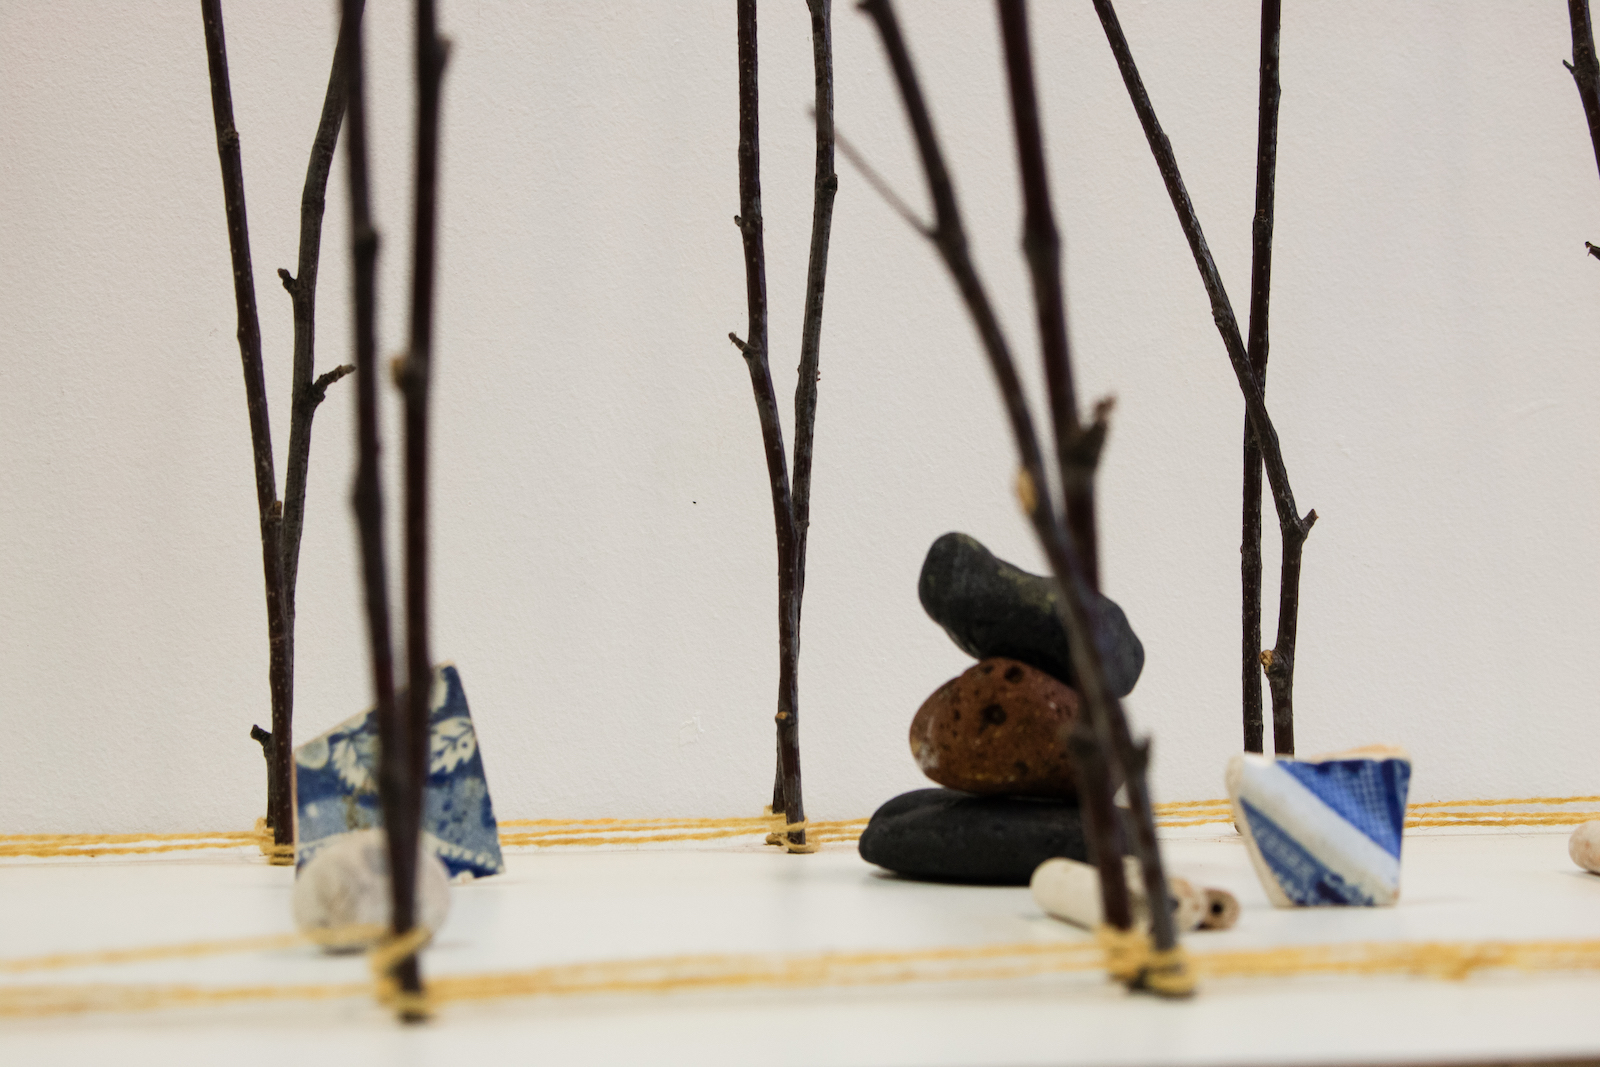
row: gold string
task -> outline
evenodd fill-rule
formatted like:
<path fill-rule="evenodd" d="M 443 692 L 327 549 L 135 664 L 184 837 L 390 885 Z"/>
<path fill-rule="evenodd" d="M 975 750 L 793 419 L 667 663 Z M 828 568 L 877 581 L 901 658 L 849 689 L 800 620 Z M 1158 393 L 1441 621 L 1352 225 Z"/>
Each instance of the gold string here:
<path fill-rule="evenodd" d="M 501 828 L 530 827 L 500 833 L 502 847 L 537 847 L 600 846 L 717 840 L 765 833 L 769 839 L 797 831 L 801 824 L 776 824 L 770 814 L 754 817 L 561 820 L 504 820 Z M 129 855 L 234 848 L 254 842 L 273 862 L 292 863 L 292 846 L 270 844 L 271 834 L 263 826 L 255 831 L 228 831 L 181 834 L 32 834 L 0 835 L 0 858 Z M 1410 805 L 1405 828 L 1468 827 L 1568 826 L 1600 818 L 1600 811 L 1529 812 L 1510 810 L 1518 806 L 1600 803 L 1600 796 L 1481 799 L 1427 802 Z M 1204 825 L 1232 821 L 1231 804 L 1225 800 L 1198 800 L 1155 804 L 1158 825 L 1168 828 Z M 865 819 L 806 822 L 807 845 L 856 841 L 869 820 Z M 1451 807 L 1478 810 L 1452 812 Z"/>
<path fill-rule="evenodd" d="M 820 841 L 810 840 L 801 845 L 791 841 L 790 834 L 805 834 L 808 826 L 808 820 L 803 818 L 795 823 L 786 823 L 784 813 L 773 811 L 770 805 L 763 807 L 763 816 L 774 831 L 767 834 L 764 844 L 771 846 L 782 846 L 788 853 L 803 854 L 815 853 L 820 847 Z"/>
<path fill-rule="evenodd" d="M 436 1004 L 521 997 L 685 992 L 722 989 L 793 989 L 903 984 L 915 982 L 1013 980 L 1042 975 L 1090 971 L 1108 964 L 1107 952 L 1093 941 L 968 946 L 907 951 L 831 952 L 789 956 L 693 955 L 559 965 L 526 970 L 436 977 L 429 982 L 431 1001 Z M 1345 943 L 1198 953 L 1185 956 L 1191 978 L 1275 978 L 1304 975 L 1394 975 L 1459 980 L 1483 970 L 1552 971 L 1600 970 L 1600 940 L 1577 941 Z M 134 1011 L 289 1000 L 349 999 L 372 993 L 371 983 L 219 986 L 98 984 L 0 988 L 0 1017 L 37 1017 L 97 1011 Z M 1164 953 L 1148 954 L 1145 979 L 1160 982 L 1178 960 Z M 237 940 L 182 947 L 186 956 Z"/>
<path fill-rule="evenodd" d="M 426 989 L 418 992 L 405 991 L 393 973 L 405 961 L 413 957 L 419 949 L 431 940 L 433 932 L 419 923 L 403 934 L 386 936 L 377 942 L 368 953 L 368 961 L 375 980 L 378 1002 L 394 1009 L 401 1017 L 416 1020 L 428 1018 L 432 1013 L 432 1006 Z"/>

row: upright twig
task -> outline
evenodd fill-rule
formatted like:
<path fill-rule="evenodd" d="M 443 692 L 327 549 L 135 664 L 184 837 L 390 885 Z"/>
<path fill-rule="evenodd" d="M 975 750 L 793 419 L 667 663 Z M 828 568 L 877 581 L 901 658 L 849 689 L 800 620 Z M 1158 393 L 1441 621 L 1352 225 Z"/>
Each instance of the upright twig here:
<path fill-rule="evenodd" d="M 1568 0 L 1569 15 L 1573 42 L 1573 63 L 1562 62 L 1574 79 L 1586 118 L 1596 156 L 1597 168 L 1600 168 L 1600 61 L 1597 57 L 1590 13 L 1589 0 Z"/>
<path fill-rule="evenodd" d="M 935 226 L 925 233 L 937 247 L 973 319 L 1001 391 L 1021 461 L 1018 483 L 1019 497 L 1062 589 L 1061 606 L 1079 687 L 1092 723 L 1096 745 L 1107 765 L 1122 770 L 1132 810 L 1135 847 L 1150 898 L 1161 902 L 1168 897 L 1145 776 L 1149 741 L 1134 744 L 1120 705 L 1106 684 L 1089 612 L 1090 585 L 1084 563 L 1051 502 L 1042 456 L 1005 337 L 973 263 L 951 183 L 923 96 L 889 0 L 868 0 L 860 6 L 873 18 L 881 37 L 911 125 L 935 210 Z M 1192 981 L 1168 909 L 1154 906 L 1151 916 L 1155 954 L 1120 974 L 1131 983 L 1166 994 L 1180 995 L 1192 991 Z M 1126 930 L 1132 925 L 1126 883 L 1112 864 L 1102 868 L 1103 911 L 1110 925 Z M 1001 5 L 1002 19 L 1024 17 L 1021 5 L 1013 0 Z M 1114 841 L 1096 840 L 1097 855 L 1114 854 Z M 1018 106 L 1015 111 L 1020 125 L 1037 110 Z M 1026 45 L 1026 27 L 1009 39 Z M 1018 78 L 1031 78 L 1031 64 L 1015 72 Z M 1086 802 L 1104 792 L 1099 789 L 1086 791 Z M 1042 167 L 1042 148 L 1035 158 Z"/>
<path fill-rule="evenodd" d="M 383 771 L 392 801 L 385 804 L 393 899 L 393 936 L 403 939 L 414 927 L 418 862 L 428 757 L 429 718 L 433 673 L 429 641 L 428 449 L 435 276 L 440 83 L 449 50 L 438 34 L 433 0 L 417 0 L 415 30 L 417 98 L 413 258 L 409 349 L 395 364 L 396 381 L 402 390 L 405 434 L 405 604 L 408 689 L 404 708 L 395 708 L 391 737 L 399 744 L 384 743 Z M 402 1018 L 412 1022 L 425 1017 L 417 944 L 394 965 L 392 972 L 402 994 L 399 1004 Z"/>
<path fill-rule="evenodd" d="M 291 299 L 294 325 L 290 430 L 285 481 L 284 518 L 282 537 L 285 598 L 289 621 L 290 661 L 292 667 L 298 561 L 303 527 L 313 418 L 330 385 L 355 369 L 345 364 L 314 378 L 315 306 L 326 189 L 347 101 L 346 54 L 351 46 L 342 20 L 318 126 L 313 140 L 302 193 L 297 273 L 293 275 L 280 267 L 278 274 Z M 355 28 L 359 28 L 366 0 L 355 4 Z"/>
<path fill-rule="evenodd" d="M 728 335 L 746 359 L 761 428 L 773 505 L 778 561 L 779 607 L 779 682 L 776 719 L 777 758 L 772 808 L 793 829 L 780 836 L 790 851 L 807 850 L 798 729 L 798 664 L 820 354 L 822 316 L 833 203 L 837 189 L 834 155 L 831 0 L 808 0 L 812 27 L 815 86 L 816 148 L 813 219 L 795 405 L 796 417 L 795 471 L 792 494 L 776 396 L 770 372 L 763 225 L 760 196 L 757 19 L 756 0 L 739 0 L 737 8 L 740 123 L 739 160 L 740 214 L 734 219 L 741 233 L 745 264 L 748 325 L 745 339 Z"/>
<path fill-rule="evenodd" d="M 261 743 L 268 762 L 268 824 L 281 851 L 293 840 L 291 780 L 295 603 L 299 552 L 303 524 L 313 416 L 331 384 L 354 369 L 343 365 L 313 380 L 315 297 L 326 184 L 345 106 L 344 55 L 347 37 L 343 29 L 336 44 L 321 119 L 313 142 L 302 198 L 298 276 L 278 272 L 292 300 L 295 330 L 288 465 L 283 501 L 277 500 L 262 360 L 260 332 L 249 249 L 239 139 L 233 118 L 220 0 L 202 0 L 215 120 L 223 178 L 253 448 L 267 588 L 270 657 L 269 669 L 273 730 L 269 733 L 253 727 L 251 737 Z M 357 5 L 357 26 L 363 4 Z"/>
<path fill-rule="evenodd" d="M 265 745 L 270 766 L 268 816 L 277 846 L 292 845 L 291 750 L 292 682 L 289 661 L 289 615 L 286 605 L 280 536 L 284 510 L 277 496 L 262 354 L 262 346 L 251 259 L 239 135 L 234 123 L 230 81 L 220 0 L 201 0 L 217 146 L 220 160 L 237 311 L 237 333 L 243 369 L 253 451 L 268 622 L 269 656 L 269 686 L 272 710 L 272 741 Z"/>
<path fill-rule="evenodd" d="M 1080 427 L 1077 400 L 1072 380 L 1061 267 L 1061 244 L 1051 205 L 1025 9 L 1021 4 L 1001 3 L 1000 18 L 1019 159 L 1025 213 L 1023 249 L 1029 265 L 1040 338 L 1068 526 L 1092 590 L 1100 588 L 1094 502 L 1094 475 L 1105 434 Z"/>
<path fill-rule="evenodd" d="M 1264 402 L 1263 394 L 1231 306 L 1175 160 L 1171 145 L 1159 124 L 1110 0 L 1094 0 L 1094 5 L 1194 257 L 1212 306 L 1213 315 L 1245 400 L 1248 423 L 1261 452 L 1278 517 L 1283 543 L 1278 631 L 1276 648 L 1260 653 L 1273 698 L 1274 742 L 1278 754 L 1294 753 L 1292 690 L 1296 648 L 1300 573 L 1304 542 L 1317 517 L 1313 509 L 1302 518 L 1298 513 L 1277 436 Z"/>
<path fill-rule="evenodd" d="M 1023 250 L 1029 264 L 1069 534 L 1089 587 L 1098 591 L 1098 541 L 1094 510 L 1094 479 L 1107 424 L 1099 415 L 1088 432 L 1081 426 L 1072 374 L 1061 266 L 1061 244 L 1051 202 L 1026 12 L 1022 3 L 1001 1 L 999 13 L 1024 202 Z M 1113 924 L 1125 928 L 1128 904 L 1121 850 L 1117 845 L 1112 783 L 1102 746 L 1092 736 L 1081 738 L 1073 749 L 1080 772 L 1082 804 L 1102 885 L 1109 894 L 1105 913 Z"/>
<path fill-rule="evenodd" d="M 1252 228 L 1252 263 L 1248 345 L 1250 366 L 1264 395 L 1269 348 L 1268 321 L 1274 212 L 1278 113 L 1280 96 L 1279 51 L 1282 0 L 1263 0 L 1261 19 L 1256 197 Z M 1247 415 L 1243 432 L 1243 479 L 1241 557 L 1242 607 L 1241 678 L 1242 682 L 1244 749 L 1250 752 L 1263 752 L 1264 728 L 1261 681 L 1262 538 L 1262 456 Z M 1275 751 L 1284 750 L 1275 735 Z"/>

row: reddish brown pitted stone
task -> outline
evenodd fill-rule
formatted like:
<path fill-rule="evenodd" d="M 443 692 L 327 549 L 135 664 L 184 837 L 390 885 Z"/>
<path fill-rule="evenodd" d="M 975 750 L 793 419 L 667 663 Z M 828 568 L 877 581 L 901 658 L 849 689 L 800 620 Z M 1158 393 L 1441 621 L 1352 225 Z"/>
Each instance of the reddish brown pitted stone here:
<path fill-rule="evenodd" d="M 985 659 L 935 691 L 917 712 L 910 729 L 910 748 L 921 770 L 937 784 L 971 793 L 1062 798 L 1077 797 L 1075 778 L 1065 740 L 1079 713 L 1080 699 L 1077 693 L 1046 673 L 1009 658 Z"/>

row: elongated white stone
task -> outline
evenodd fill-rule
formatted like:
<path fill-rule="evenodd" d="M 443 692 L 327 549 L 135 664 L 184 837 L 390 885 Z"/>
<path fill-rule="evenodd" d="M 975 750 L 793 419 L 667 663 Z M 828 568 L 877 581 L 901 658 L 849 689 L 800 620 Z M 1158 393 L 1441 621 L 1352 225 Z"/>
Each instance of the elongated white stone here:
<path fill-rule="evenodd" d="M 1586 870 L 1595 873 L 1600 873 L 1600 820 L 1593 820 L 1582 824 L 1576 828 L 1569 839 L 1569 855 L 1576 864 Z"/>
<path fill-rule="evenodd" d="M 1053 858 L 1042 863 L 1035 871 L 1030 882 L 1030 890 L 1036 903 L 1050 915 L 1088 929 L 1093 929 L 1100 925 L 1103 916 L 1098 871 L 1093 865 L 1065 858 Z M 1192 930 L 1201 925 L 1208 913 L 1209 903 L 1205 891 L 1197 888 L 1185 878 L 1168 875 L 1169 895 L 1175 908 L 1175 923 L 1180 931 Z M 1149 925 L 1149 907 L 1137 861 L 1128 856 L 1124 861 L 1136 927 L 1146 930 Z"/>
<path fill-rule="evenodd" d="M 295 922 L 300 931 L 318 940 L 331 951 L 365 949 L 391 927 L 391 905 L 387 845 L 382 830 L 363 830 L 349 833 L 317 853 L 300 870 L 295 882 L 292 904 Z M 421 849 L 417 871 L 417 923 L 436 933 L 443 925 L 449 913 L 449 876 L 442 861 Z"/>

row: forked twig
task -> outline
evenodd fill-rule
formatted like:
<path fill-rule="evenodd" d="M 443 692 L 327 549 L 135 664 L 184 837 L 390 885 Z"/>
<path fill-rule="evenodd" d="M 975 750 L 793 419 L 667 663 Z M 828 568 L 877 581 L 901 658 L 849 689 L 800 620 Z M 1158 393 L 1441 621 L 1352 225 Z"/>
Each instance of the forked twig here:
<path fill-rule="evenodd" d="M 933 201 L 936 221 L 931 235 L 967 306 L 999 384 L 1021 461 L 1018 495 L 1062 589 L 1061 604 L 1077 679 L 1092 724 L 1095 744 L 1106 764 L 1122 770 L 1132 808 L 1135 844 L 1148 893 L 1154 901 L 1168 898 L 1145 777 L 1149 742 L 1134 744 L 1120 705 L 1107 686 L 1089 615 L 1090 581 L 1082 559 L 1052 505 L 1041 452 L 1005 337 L 971 259 L 953 189 L 919 84 L 889 0 L 869 0 L 860 6 L 875 21 L 903 100 Z M 1155 957 L 1128 977 L 1136 985 L 1179 996 L 1192 990 L 1192 979 L 1177 943 L 1171 914 L 1157 906 L 1151 915 Z M 1126 885 L 1115 863 L 1103 865 L 1101 883 L 1106 922 L 1126 930 L 1132 925 Z M 1001 0 L 1002 24 L 1026 17 L 1020 0 Z M 1026 25 L 1019 21 L 1008 34 L 1008 49 L 1026 46 Z M 1116 854 L 1114 842 L 1098 836 L 1094 844 L 1098 857 Z M 1014 108 L 1019 125 L 1025 125 L 1037 111 L 1024 106 Z M 1108 786 L 1085 791 L 1085 803 L 1098 804 Z M 1031 82 L 1031 62 L 1012 71 L 1013 77 Z M 1104 832 L 1091 810 L 1090 832 Z M 1042 148 L 1030 165 L 1042 167 Z M 1007 63 L 1015 65 L 1020 60 L 1010 52 Z"/>
<path fill-rule="evenodd" d="M 1263 392 L 1193 206 L 1179 172 L 1172 148 L 1158 121 L 1110 0 L 1094 0 L 1094 5 L 1191 250 L 1212 306 L 1212 312 L 1245 401 L 1248 422 L 1264 463 L 1278 517 L 1283 543 L 1277 647 L 1260 655 L 1273 694 L 1275 751 L 1291 755 L 1294 750 L 1292 692 L 1297 634 L 1300 573 L 1304 542 L 1317 517 L 1315 510 L 1299 516 L 1278 438 L 1264 403 Z"/>

